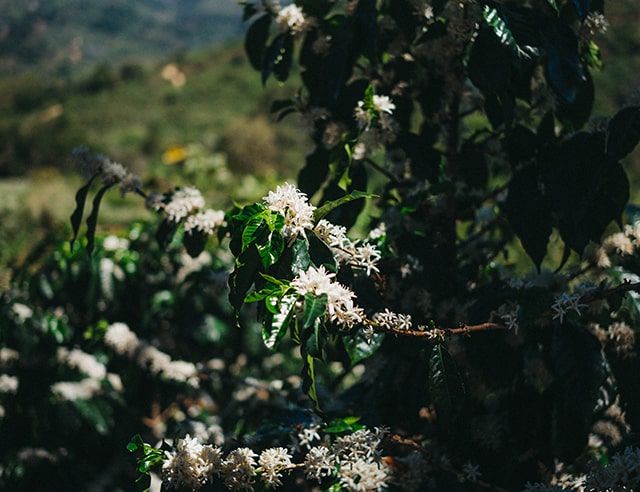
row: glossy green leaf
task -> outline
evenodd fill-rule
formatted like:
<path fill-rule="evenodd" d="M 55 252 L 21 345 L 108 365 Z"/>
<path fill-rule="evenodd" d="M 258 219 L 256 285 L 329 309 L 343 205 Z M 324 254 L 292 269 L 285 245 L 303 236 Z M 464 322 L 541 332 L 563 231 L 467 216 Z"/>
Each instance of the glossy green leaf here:
<path fill-rule="evenodd" d="M 438 416 L 439 421 L 443 422 L 447 426 L 451 426 L 462 410 L 465 398 L 465 389 L 462 377 L 452 357 L 440 342 L 433 347 L 429 361 L 429 388 Z"/>
<path fill-rule="evenodd" d="M 375 195 L 360 191 L 354 191 L 336 200 L 330 201 L 325 203 L 314 211 L 314 221 L 317 222 L 322 219 L 326 217 L 331 211 L 340 206 L 344 204 L 352 201 L 357 199 L 368 198 L 372 198 L 376 196 Z"/>
<path fill-rule="evenodd" d="M 277 306 L 279 312 L 265 317 L 262 326 L 262 336 L 264 345 L 272 351 L 276 351 L 280 342 L 286 334 L 287 331 L 295 313 L 296 309 L 297 296 L 293 295 L 287 295 L 280 299 Z"/>
<path fill-rule="evenodd" d="M 307 271 L 312 264 L 310 253 L 310 244 L 306 234 L 304 235 L 299 235 L 296 239 L 291 247 L 291 262 L 290 267 L 292 276 L 296 276 L 303 272 Z M 309 231 L 308 234 L 315 236 L 313 232 Z"/>
<path fill-rule="evenodd" d="M 361 330 L 359 330 L 355 335 L 347 334 L 342 336 L 344 346 L 352 365 L 355 365 L 373 355 L 381 346 L 384 340 L 385 336 L 383 333 L 376 333 L 369 339 L 363 334 Z"/>
<path fill-rule="evenodd" d="M 490 26 L 500 42 L 515 52 L 519 50 L 517 43 L 511 31 L 496 9 L 485 5 L 483 9 L 483 16 L 488 25 Z"/>
<path fill-rule="evenodd" d="M 303 328 L 307 328 L 313 326 L 318 318 L 322 318 L 325 314 L 327 306 L 327 294 L 317 295 L 309 292 L 304 295 L 304 309 L 302 319 L 302 324 Z"/>

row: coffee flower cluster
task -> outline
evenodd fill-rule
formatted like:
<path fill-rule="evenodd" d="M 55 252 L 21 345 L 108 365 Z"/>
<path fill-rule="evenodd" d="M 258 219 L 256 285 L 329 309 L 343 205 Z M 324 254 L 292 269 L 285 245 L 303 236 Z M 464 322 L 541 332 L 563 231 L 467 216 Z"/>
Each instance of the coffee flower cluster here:
<path fill-rule="evenodd" d="M 99 176 L 104 186 L 112 186 L 118 184 L 123 197 L 128 192 L 138 192 L 142 186 L 141 179 L 136 175 L 130 172 L 121 164 L 113 161 L 105 155 L 97 153 L 92 154 L 87 147 L 77 147 L 73 149 L 71 158 L 72 162 L 79 168 L 81 173 L 85 178 L 90 179 Z"/>
<path fill-rule="evenodd" d="M 362 429 L 335 439 L 332 444 L 326 443 L 310 448 L 299 465 L 295 463 L 288 449 L 281 447 L 266 448 L 259 454 L 247 447 L 241 447 L 229 452 L 223 459 L 223 450 L 218 446 L 203 444 L 189 435 L 176 441 L 173 450 L 165 452 L 165 458 L 161 467 L 163 484 L 169 489 L 187 487 L 192 490 L 198 490 L 207 483 L 221 481 L 228 490 L 253 491 L 258 477 L 269 490 L 283 485 L 284 474 L 301 467 L 308 479 L 326 483 L 330 481 L 341 486 L 344 491 L 379 491 L 388 487 L 393 477 L 391 471 L 382 459 L 380 446 L 387 430 L 377 428 L 373 430 Z"/>
<path fill-rule="evenodd" d="M 183 225 L 185 232 L 192 234 L 195 229 L 207 235 L 213 235 L 220 226 L 224 225 L 225 221 L 225 215 L 223 211 L 218 210 L 206 209 L 204 199 L 198 189 L 191 187 L 184 187 L 166 195 L 156 194 L 152 194 L 148 196 L 146 201 L 147 207 L 163 212 L 167 220 L 174 223 Z"/>

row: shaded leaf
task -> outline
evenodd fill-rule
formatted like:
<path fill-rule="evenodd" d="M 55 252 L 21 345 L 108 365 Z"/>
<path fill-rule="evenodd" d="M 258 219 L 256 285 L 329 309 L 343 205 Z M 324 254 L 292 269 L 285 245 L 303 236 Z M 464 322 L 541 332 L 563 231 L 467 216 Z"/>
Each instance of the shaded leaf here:
<path fill-rule="evenodd" d="M 256 19 L 247 31 L 245 38 L 245 42 L 244 46 L 247 57 L 252 67 L 256 70 L 261 70 L 263 66 L 263 62 L 265 53 L 265 47 L 268 37 L 271 24 L 271 16 L 265 13 L 265 14 Z"/>
<path fill-rule="evenodd" d="M 229 277 L 228 284 L 230 289 L 229 298 L 231 304 L 237 314 L 240 308 L 243 304 L 247 293 L 253 284 L 257 274 L 260 270 L 262 263 L 255 245 L 251 244 L 236 258 L 236 265 Z"/>
<path fill-rule="evenodd" d="M 429 388 L 440 421 L 444 422 L 448 427 L 452 424 L 460 413 L 464 404 L 465 394 L 465 389 L 462 377 L 458 370 L 454 360 L 442 344 L 438 343 L 433 347 L 429 361 Z"/>
<path fill-rule="evenodd" d="M 156 232 L 155 236 L 159 246 L 164 249 L 171 241 L 178 227 L 178 223 L 171 220 L 165 219 L 160 224 Z"/>
<path fill-rule="evenodd" d="M 622 159 L 632 152 L 640 140 L 640 107 L 628 107 L 623 109 L 614 116 L 609 123 L 608 128 L 608 134 L 606 147 L 607 157 L 612 161 L 617 161 Z"/>
<path fill-rule="evenodd" d="M 291 67 L 293 51 L 293 36 L 287 32 L 284 32 L 275 37 L 271 44 L 267 47 L 261 67 L 262 72 L 262 83 L 265 84 L 270 76 L 274 74 L 277 80 L 284 82 L 287 78 Z"/>
<path fill-rule="evenodd" d="M 566 322 L 554 332 L 551 349 L 554 380 L 554 402 L 552 422 L 552 443 L 555 456 L 564 461 L 571 462 L 585 449 L 594 417 L 594 410 L 600 405 L 608 408 L 615 398 L 615 390 L 607 380 L 610 375 L 610 370 L 599 342 L 585 327 Z"/>
<path fill-rule="evenodd" d="M 86 248 L 88 253 L 91 254 L 94 247 L 95 235 L 100 204 L 104 195 L 114 184 L 106 184 L 96 194 L 93 201 L 93 207 L 91 213 L 86 220 L 87 226 L 87 243 Z"/>
<path fill-rule="evenodd" d="M 99 174 L 94 174 L 86 184 L 77 191 L 75 197 L 76 207 L 70 217 L 73 233 L 70 243 L 72 250 L 75 241 L 77 238 L 86 200 L 87 193 L 93 181 Z"/>
<path fill-rule="evenodd" d="M 534 167 L 530 166 L 522 169 L 514 175 L 511 181 L 505 206 L 505 210 L 511 226 L 519 238 L 526 252 L 538 269 L 547 251 L 547 245 L 552 229 L 552 213 L 547 199 L 542 192 L 541 177 Z"/>
<path fill-rule="evenodd" d="M 208 238 L 207 234 L 201 231 L 197 230 L 191 230 L 190 232 L 186 232 L 183 237 L 183 243 L 188 254 L 193 258 L 198 257 L 203 250 L 205 245 Z"/>

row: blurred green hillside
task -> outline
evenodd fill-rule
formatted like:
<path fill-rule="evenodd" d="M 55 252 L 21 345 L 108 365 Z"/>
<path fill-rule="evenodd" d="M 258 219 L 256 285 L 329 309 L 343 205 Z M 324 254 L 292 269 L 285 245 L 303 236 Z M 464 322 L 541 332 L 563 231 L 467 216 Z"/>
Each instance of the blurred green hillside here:
<path fill-rule="evenodd" d="M 71 150 L 79 144 L 104 153 L 142 175 L 147 189 L 162 191 L 175 184 L 199 185 L 214 207 L 228 206 L 231 200 L 253 200 L 276 181 L 294 177 L 301 166 L 310 141 L 295 116 L 276 124 L 268 111 L 273 100 L 293 95 L 297 87 L 294 76 L 287 87 L 270 81 L 265 89 L 247 61 L 242 46 L 242 10 L 235 0 L 111 0 L 107 2 L 79 0 L 5 0 L 0 3 L 0 239 L 0 270 L 23 260 L 30 246 L 48 231 L 66 227 L 80 180 L 67 163 Z M 608 33 L 596 37 L 602 52 L 603 71 L 593 73 L 596 87 L 596 113 L 612 114 L 640 84 L 640 8 L 635 0 L 621 0 L 607 4 Z M 149 216 L 138 199 L 121 200 L 117 192 L 109 196 L 101 215 L 101 227 L 117 227 Z M 637 151 L 626 162 L 635 184 L 640 173 L 640 157 Z"/>
<path fill-rule="evenodd" d="M 0 4 L 0 74 L 16 73 L 27 68 L 37 68 L 38 72 L 53 72 L 63 76 L 106 60 L 116 64 L 127 58 L 138 59 L 155 58 L 225 42 L 239 37 L 243 29 L 236 0 L 113 0 L 106 1 L 85 0 L 3 0 Z"/>

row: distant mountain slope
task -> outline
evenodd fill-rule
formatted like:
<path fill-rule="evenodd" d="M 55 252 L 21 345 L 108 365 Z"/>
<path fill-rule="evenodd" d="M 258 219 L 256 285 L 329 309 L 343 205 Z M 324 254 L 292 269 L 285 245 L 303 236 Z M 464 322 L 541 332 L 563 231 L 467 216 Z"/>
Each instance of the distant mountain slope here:
<path fill-rule="evenodd" d="M 241 8 L 235 0 L 0 0 L 0 73 L 14 73 L 37 66 L 39 71 L 64 73 L 106 61 L 116 64 L 126 59 L 140 59 L 179 52 L 236 39 L 242 35 Z"/>

